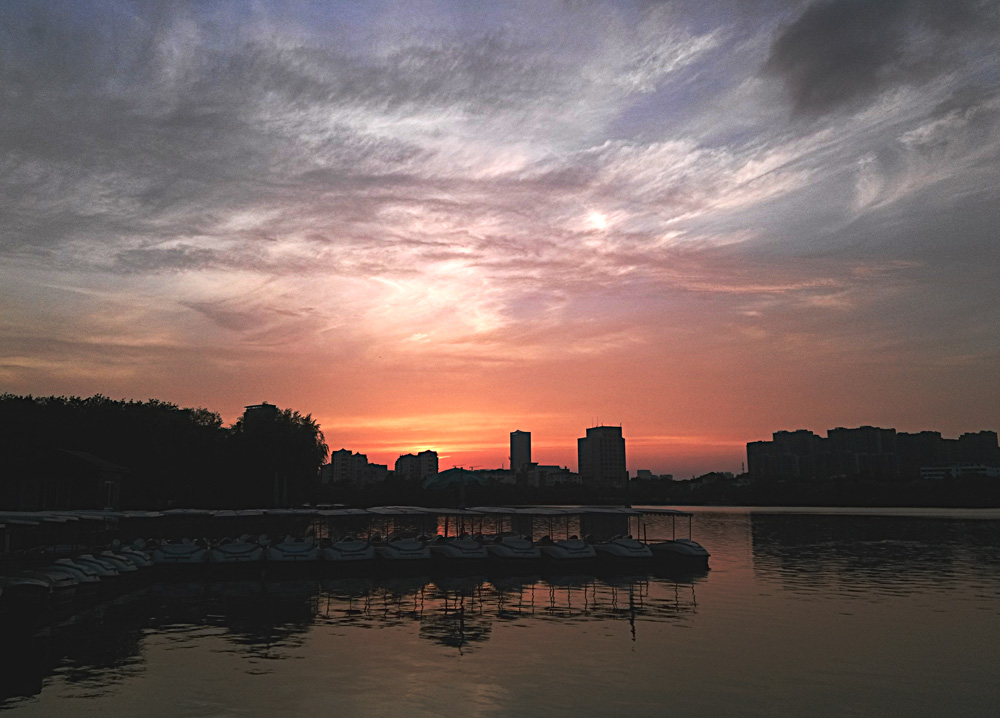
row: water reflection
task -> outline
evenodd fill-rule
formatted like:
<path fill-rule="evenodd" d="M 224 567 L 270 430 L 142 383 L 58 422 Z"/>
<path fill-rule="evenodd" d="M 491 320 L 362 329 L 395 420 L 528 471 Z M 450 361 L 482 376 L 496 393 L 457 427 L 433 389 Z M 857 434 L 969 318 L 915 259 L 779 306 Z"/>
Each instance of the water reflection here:
<path fill-rule="evenodd" d="M 951 590 L 966 585 L 970 567 L 1000 565 L 1000 547 L 997 543 L 996 523 L 992 521 L 959 520 L 868 515 L 847 516 L 843 515 L 754 514 L 750 516 L 754 572 L 758 580 L 777 582 L 792 591 L 841 595 L 910 595 L 916 592 Z"/>
<path fill-rule="evenodd" d="M 9 670 L 0 672 L 0 709 L 16 706 L 19 698 L 38 695 L 53 681 L 60 682 L 62 694 L 74 697 L 99 696 L 146 670 L 144 654 L 149 640 L 168 651 L 185 650 L 209 639 L 222 639 L 222 652 L 238 654 L 249 663 L 248 673 L 268 673 L 268 662 L 298 655 L 310 631 L 321 629 L 366 629 L 416 625 L 419 638 L 462 656 L 489 641 L 497 623 L 627 621 L 633 640 L 642 621 L 686 621 L 696 613 L 695 587 L 706 575 L 625 577 L 561 576 L 447 577 L 415 576 L 388 578 L 359 577 L 312 580 L 205 582 L 175 582 L 155 584 L 86 611 L 35 635 L 5 640 L 5 651 L 20 658 Z"/>
<path fill-rule="evenodd" d="M 305 581 L 153 584 L 114 603 L 98 605 L 30 640 L 0 640 L 10 667 L 0 673 L 0 707 L 13 715 L 124 714 L 154 718 L 215 715 L 314 715 L 334 707 L 342 714 L 574 715 L 581 711 L 603 715 L 660 716 L 666 711 L 687 716 L 712 716 L 995 715 L 1000 693 L 995 675 L 1000 655 L 1000 521 L 944 513 L 942 518 L 722 510 L 701 511 L 695 520 L 696 538 L 712 551 L 712 572 L 699 576 L 436 576 L 327 578 Z"/>
<path fill-rule="evenodd" d="M 488 640 L 495 622 L 526 622 L 532 620 L 554 620 L 569 622 L 619 620 L 681 620 L 696 612 L 695 585 L 703 576 L 621 577 L 600 579 L 590 576 L 566 576 L 543 578 L 535 576 L 493 578 L 475 577 L 449 578 L 411 577 L 405 580 L 325 579 L 319 583 L 321 591 L 319 619 L 330 625 L 374 628 L 416 622 L 420 624 L 419 637 L 465 652 Z"/>

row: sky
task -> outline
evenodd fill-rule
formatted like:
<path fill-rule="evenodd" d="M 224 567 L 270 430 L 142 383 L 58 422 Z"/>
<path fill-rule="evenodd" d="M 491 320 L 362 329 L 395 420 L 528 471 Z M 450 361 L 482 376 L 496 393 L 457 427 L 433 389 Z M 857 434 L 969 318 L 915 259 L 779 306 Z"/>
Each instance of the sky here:
<path fill-rule="evenodd" d="M 348 448 L 391 466 L 400 453 L 435 448 L 442 466 L 507 466 L 510 431 L 531 431 L 535 461 L 576 468 L 576 439 L 594 424 L 622 425 L 630 468 L 686 476 L 713 470 L 740 471 L 747 443 L 786 429 L 871 425 L 958 434 L 1000 427 L 1000 7 L 995 2 L 900 0 L 633 2 L 71 2 L 0 3 L 0 392 L 152 399 L 217 410 L 231 424 L 247 405 L 267 401 L 317 418 L 332 449 Z"/>

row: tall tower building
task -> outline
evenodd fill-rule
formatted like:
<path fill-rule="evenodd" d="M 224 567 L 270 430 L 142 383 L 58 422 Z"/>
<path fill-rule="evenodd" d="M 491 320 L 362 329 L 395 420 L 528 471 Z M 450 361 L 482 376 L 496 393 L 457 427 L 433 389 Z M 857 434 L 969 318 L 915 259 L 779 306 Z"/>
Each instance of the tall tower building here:
<path fill-rule="evenodd" d="M 578 438 L 578 472 L 585 486 L 624 488 L 628 478 L 625 454 L 625 443 L 621 427 L 599 426 L 586 429 L 586 437 Z"/>
<path fill-rule="evenodd" d="M 510 469 L 516 473 L 531 463 L 531 436 L 530 432 L 517 430 L 510 433 Z"/>

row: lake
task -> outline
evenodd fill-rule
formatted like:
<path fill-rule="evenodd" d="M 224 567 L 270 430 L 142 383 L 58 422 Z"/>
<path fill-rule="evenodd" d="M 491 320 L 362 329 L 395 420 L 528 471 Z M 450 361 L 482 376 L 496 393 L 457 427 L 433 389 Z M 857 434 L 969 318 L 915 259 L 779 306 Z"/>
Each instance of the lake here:
<path fill-rule="evenodd" d="M 7 668 L 0 673 L 0 711 L 12 716 L 422 716 L 452 714 L 465 716 L 598 715 L 647 716 L 1000 716 L 1000 510 L 695 509 L 694 535 L 712 554 L 710 571 L 699 575 L 565 576 L 297 580 L 273 582 L 175 582 L 151 584 L 64 620 L 29 641 L 0 645 Z M 652 519 L 648 536 L 670 531 Z"/>

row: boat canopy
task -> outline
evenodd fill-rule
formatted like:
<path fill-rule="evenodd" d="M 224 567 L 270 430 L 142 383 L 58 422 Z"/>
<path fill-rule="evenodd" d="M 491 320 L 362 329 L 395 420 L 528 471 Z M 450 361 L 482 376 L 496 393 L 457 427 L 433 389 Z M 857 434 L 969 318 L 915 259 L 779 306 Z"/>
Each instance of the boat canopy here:
<path fill-rule="evenodd" d="M 214 518 L 233 518 L 256 517 L 265 515 L 265 510 L 255 509 L 245 509 L 243 510 L 221 510 L 214 513 Z"/>
<path fill-rule="evenodd" d="M 599 514 L 614 515 L 641 516 L 644 512 L 640 510 L 628 507 L 614 506 L 581 506 L 575 511 L 582 514 Z"/>
<path fill-rule="evenodd" d="M 328 508 L 326 509 L 320 509 L 315 512 L 318 516 L 325 517 L 338 517 L 361 516 L 369 516 L 373 513 L 365 509 L 353 508 Z"/>
<path fill-rule="evenodd" d="M 509 507 L 486 506 L 479 506 L 475 507 L 472 507 L 468 510 L 481 514 L 486 514 L 509 515 L 515 511 Z"/>
<path fill-rule="evenodd" d="M 378 506 L 374 507 L 370 507 L 366 510 L 374 514 L 386 516 L 412 515 L 430 515 L 433 513 L 424 508 L 413 506 Z"/>
<path fill-rule="evenodd" d="M 532 507 L 520 507 L 511 510 L 513 515 L 546 516 L 551 517 L 572 515 L 577 512 L 562 507 L 530 506 Z"/>
<path fill-rule="evenodd" d="M 692 512 L 673 509 L 654 507 L 645 507 L 636 510 L 643 514 L 662 515 L 685 516 L 687 517 L 695 515 Z"/>
<path fill-rule="evenodd" d="M 425 508 L 424 511 L 431 515 L 446 516 L 469 517 L 477 517 L 482 516 L 484 512 L 482 512 L 477 509 L 440 508 Z"/>

